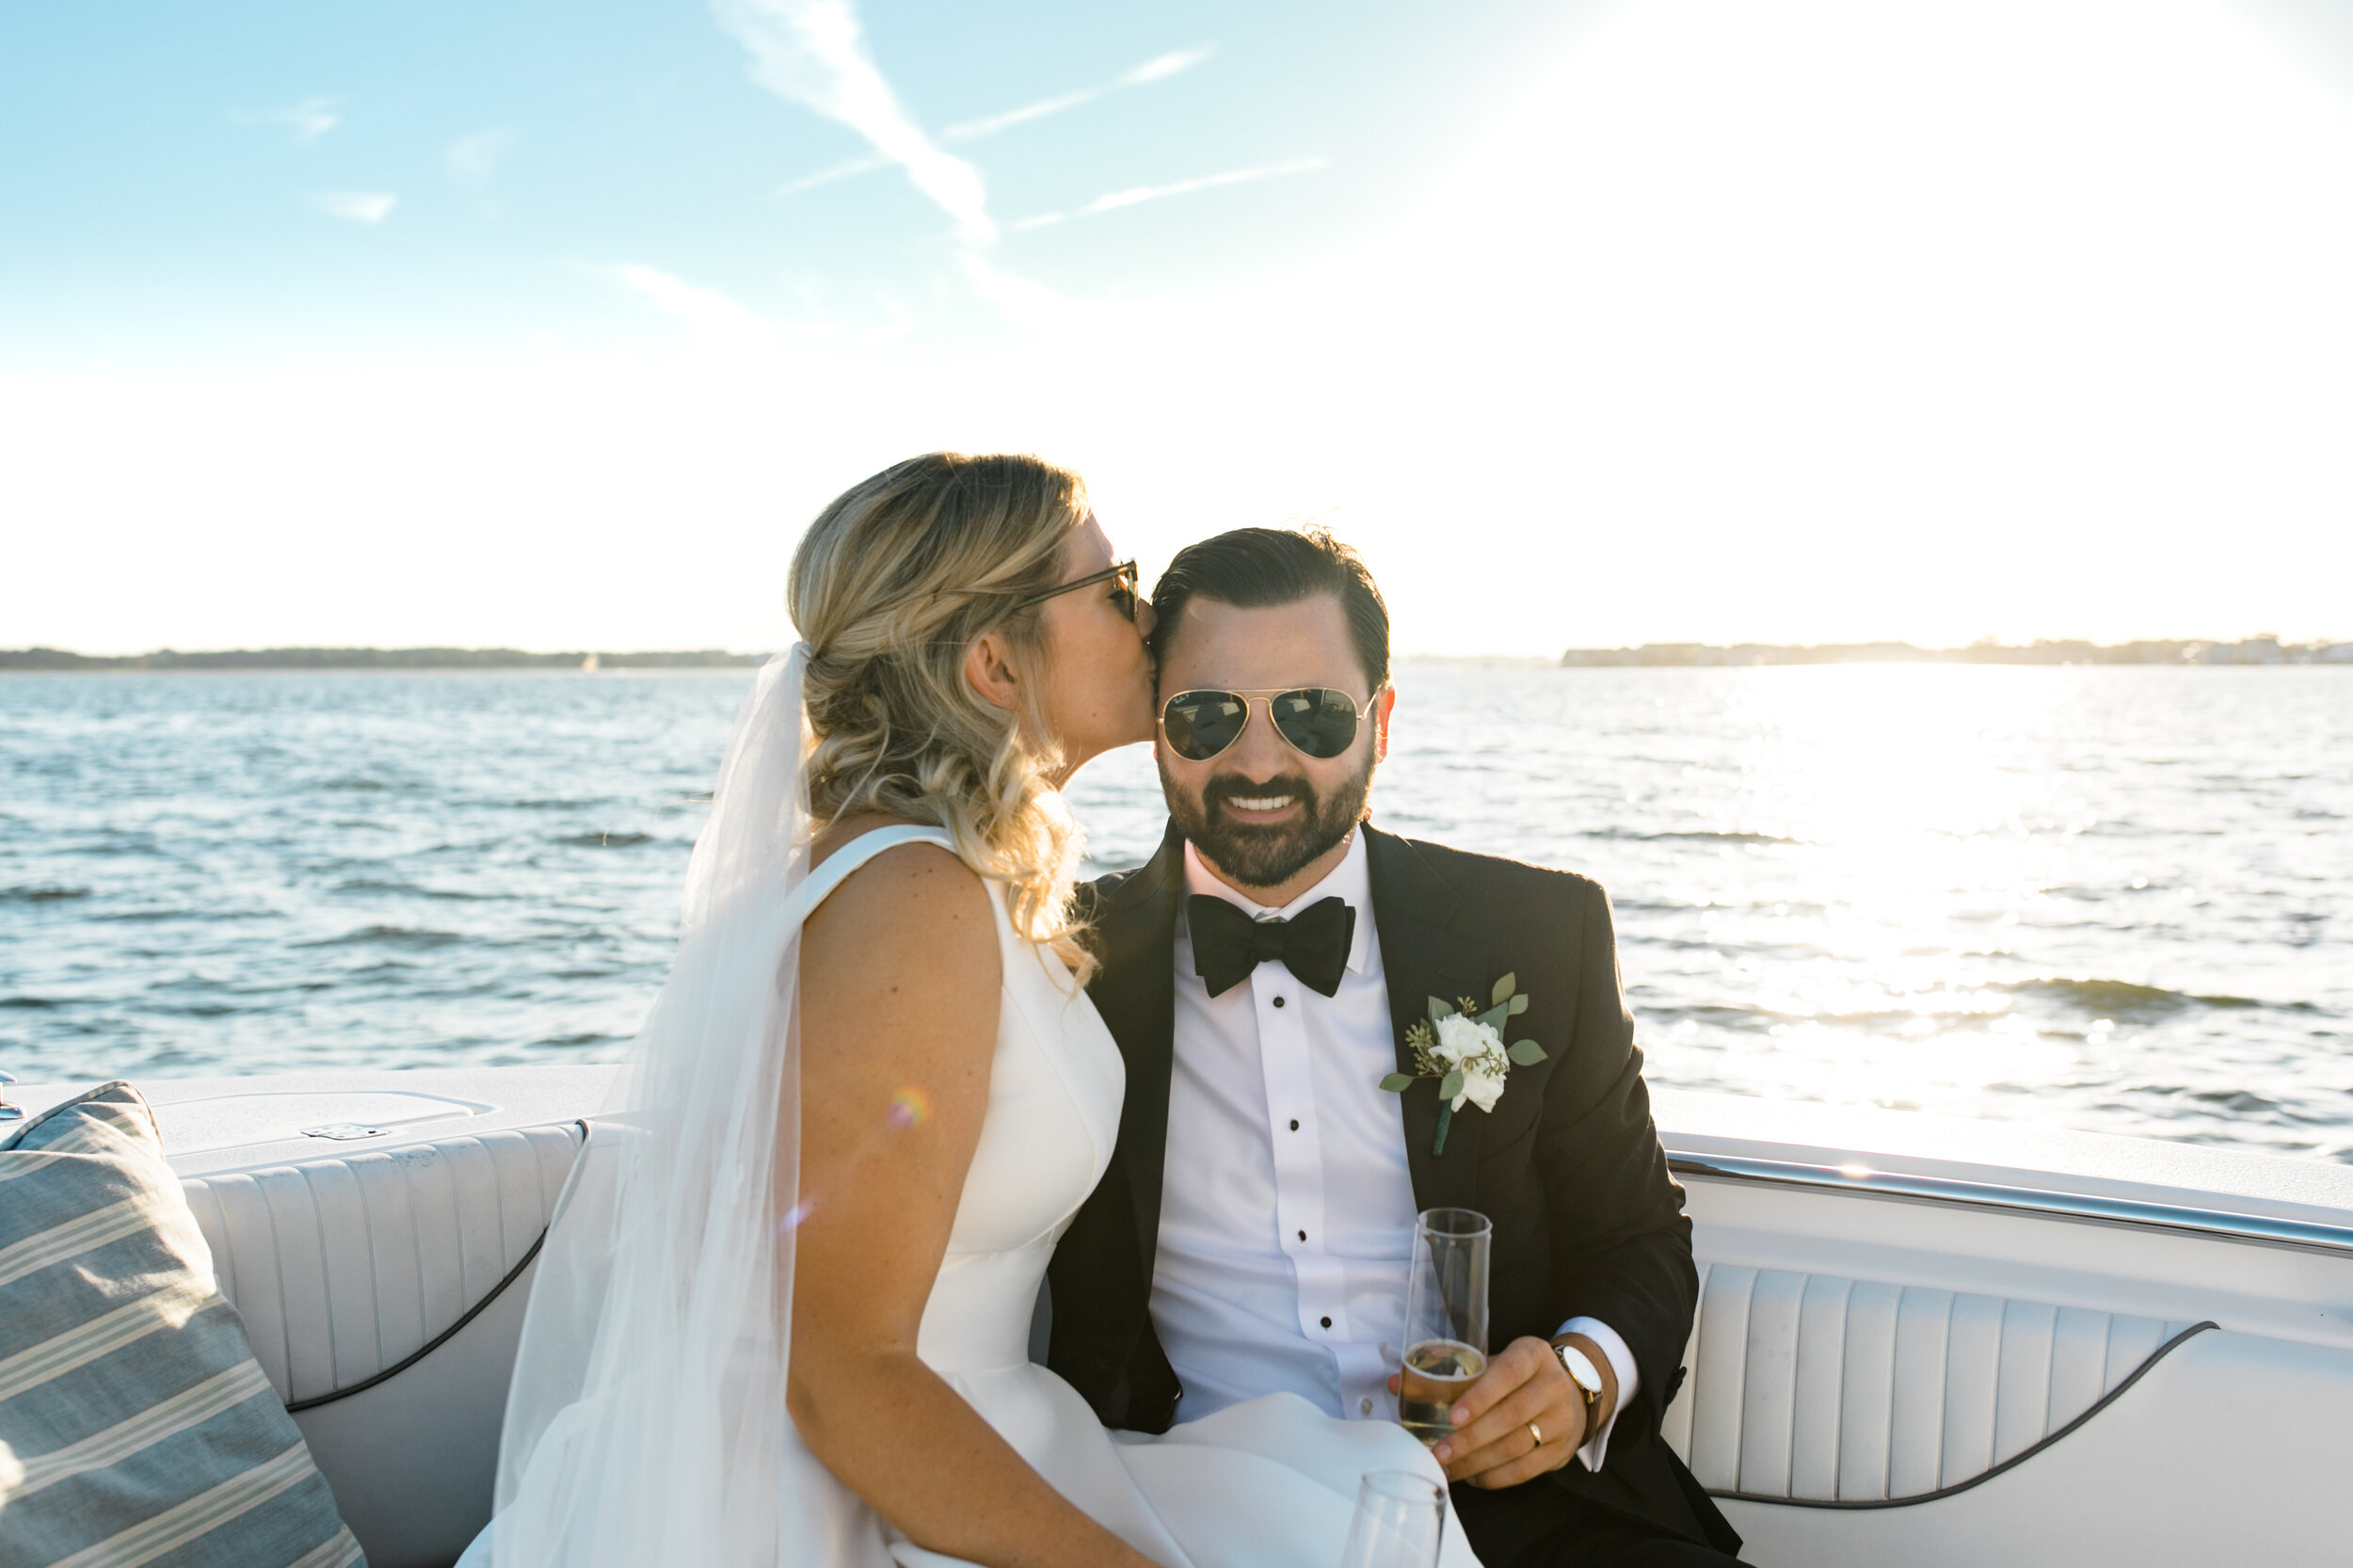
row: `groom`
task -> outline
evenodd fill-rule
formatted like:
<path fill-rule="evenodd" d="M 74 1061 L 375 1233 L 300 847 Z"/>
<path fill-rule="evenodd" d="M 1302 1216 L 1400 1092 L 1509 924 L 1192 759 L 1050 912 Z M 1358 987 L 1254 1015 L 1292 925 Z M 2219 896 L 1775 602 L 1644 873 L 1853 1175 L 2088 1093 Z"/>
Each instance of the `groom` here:
<path fill-rule="evenodd" d="M 1153 597 L 1161 714 L 1156 752 L 1172 819 L 1160 852 L 1142 869 L 1092 884 L 1083 904 L 1102 967 L 1090 990 L 1127 1061 L 1127 1091 L 1114 1159 L 1053 1256 L 1050 1363 L 1112 1426 L 1156 1432 L 1272 1390 L 1291 1390 L 1336 1416 L 1396 1419 L 1389 1347 L 1405 1340 L 1403 1292 L 1417 1210 L 1468 1207 L 1493 1221 L 1490 1368 L 1455 1404 L 1457 1432 L 1438 1448 L 1463 1529 L 1486 1566 L 1730 1564 L 1739 1539 L 1659 1435 L 1697 1300 L 1688 1221 L 1652 1124 L 1603 889 L 1588 879 L 1395 837 L 1362 820 L 1393 708 L 1385 605 L 1357 556 L 1327 535 L 1243 528 L 1186 548 Z M 1529 1000 L 1499 1032 L 1543 1051 L 1483 1057 L 1457 1107 L 1444 1112 L 1432 1076 L 1388 1093 L 1381 1080 L 1449 1065 L 1407 1040 L 1437 998 L 1485 1007 L 1507 972 Z"/>

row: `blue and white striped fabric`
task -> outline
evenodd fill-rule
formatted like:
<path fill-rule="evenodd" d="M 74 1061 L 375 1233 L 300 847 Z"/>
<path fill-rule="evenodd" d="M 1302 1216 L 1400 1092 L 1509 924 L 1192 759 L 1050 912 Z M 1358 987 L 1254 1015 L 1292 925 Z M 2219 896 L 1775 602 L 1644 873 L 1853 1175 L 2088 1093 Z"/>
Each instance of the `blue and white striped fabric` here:
<path fill-rule="evenodd" d="M 118 1080 L 59 1106 L 0 1139 L 0 1568 L 347 1568 L 364 1561 L 299 1433 L 251 1352 L 236 1311 L 216 1290 L 210 1254 L 163 1153 L 152 1114 L 136 1088 Z"/>

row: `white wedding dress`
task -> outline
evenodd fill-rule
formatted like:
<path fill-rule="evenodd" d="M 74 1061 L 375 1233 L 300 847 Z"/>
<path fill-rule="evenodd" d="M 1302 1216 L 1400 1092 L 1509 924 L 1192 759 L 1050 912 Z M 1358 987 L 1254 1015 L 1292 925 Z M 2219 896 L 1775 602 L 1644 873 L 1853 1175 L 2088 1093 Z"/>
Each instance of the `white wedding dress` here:
<path fill-rule="evenodd" d="M 1096 1009 L 1051 953 L 1017 937 L 991 884 L 1004 977 L 986 1112 L 941 1266 L 921 1320 L 917 1352 L 1060 1494 L 1165 1568 L 1326 1568 L 1338 1562 L 1364 1471 L 1408 1468 L 1443 1482 L 1437 1464 L 1404 1429 L 1385 1422 L 1337 1420 L 1288 1392 L 1248 1401 L 1156 1437 L 1107 1431 L 1078 1393 L 1027 1355 L 1032 1317 L 1053 1245 L 1109 1165 L 1124 1094 L 1124 1060 Z M 844 1568 L 936 1567 L 955 1561 L 916 1546 L 881 1522 L 795 1440 L 788 1444 L 787 1529 L 808 1541 L 839 1543 L 828 1560 Z M 909 841 L 952 845 L 937 829 L 900 827 L 873 831 L 835 852 L 804 885 L 804 915 L 851 871 L 883 850 Z M 1443 1544 L 1445 1568 L 1478 1568 L 1450 1517 Z"/>
<path fill-rule="evenodd" d="M 1436 1461 L 1399 1425 L 1337 1419 L 1287 1392 L 1242 1402 L 1159 1436 L 1107 1431 L 1075 1389 L 1027 1355 L 1032 1320 L 1052 1248 L 1111 1160 L 1125 1089 L 1124 1059 L 1098 1014 L 1057 957 L 1016 936 L 997 885 L 989 884 L 1004 974 L 986 1112 L 938 1274 L 920 1320 L 917 1352 L 1064 1496 L 1164 1568 L 1327 1568 L 1340 1560 L 1360 1478 L 1368 1469 L 1413 1470 L 1443 1483 Z M 774 1549 L 760 1558 L 798 1568 L 944 1568 L 957 1561 L 910 1543 L 831 1475 L 776 1408 L 782 1439 Z M 953 848 L 938 828 L 898 826 L 863 834 L 812 870 L 781 904 L 781 922 L 792 931 L 851 872 L 885 850 L 917 841 Z M 580 1441 L 630 1441 L 629 1417 L 610 1393 L 565 1408 L 530 1459 L 525 1483 Z M 1450 1516 L 1443 1535 L 1443 1568 L 1479 1568 Z M 486 1528 L 456 1568 L 491 1568 L 492 1530 Z M 585 1529 L 568 1538 L 607 1560 L 611 1543 Z M 581 1547 L 534 1547 L 535 1560 L 573 1561 Z M 662 1501 L 607 1495 L 577 1515 L 595 1519 L 594 1507 Z"/>

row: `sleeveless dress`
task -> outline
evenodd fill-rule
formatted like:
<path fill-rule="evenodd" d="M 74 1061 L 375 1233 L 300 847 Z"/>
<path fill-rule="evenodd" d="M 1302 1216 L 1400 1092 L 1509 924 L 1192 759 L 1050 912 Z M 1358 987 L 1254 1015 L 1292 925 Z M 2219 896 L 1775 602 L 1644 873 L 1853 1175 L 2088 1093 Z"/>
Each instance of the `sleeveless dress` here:
<path fill-rule="evenodd" d="M 1064 1496 L 1164 1568 L 1322 1568 L 1340 1560 L 1361 1474 L 1371 1469 L 1414 1470 L 1443 1485 L 1441 1469 L 1417 1440 L 1391 1422 L 1337 1420 L 1289 1392 L 1264 1396 L 1155 1436 L 1107 1430 L 1070 1385 L 1028 1357 L 1029 1328 L 1052 1248 L 1110 1162 L 1124 1094 L 1124 1062 L 1106 1026 L 1060 960 L 1014 933 L 999 885 L 989 884 L 1002 962 L 1001 1002 L 984 1118 L 941 1265 L 919 1327 L 918 1354 Z M 911 1544 L 847 1490 L 789 1430 L 781 1494 L 788 1560 L 832 1568 L 950 1568 L 961 1562 Z M 904 843 L 953 844 L 940 829 L 902 826 L 874 830 L 836 850 L 799 888 L 793 914 L 799 920 L 872 856 Z M 1451 1516 L 1443 1543 L 1443 1568 L 1479 1568 Z M 458 1568 L 488 1563 L 487 1529 Z"/>

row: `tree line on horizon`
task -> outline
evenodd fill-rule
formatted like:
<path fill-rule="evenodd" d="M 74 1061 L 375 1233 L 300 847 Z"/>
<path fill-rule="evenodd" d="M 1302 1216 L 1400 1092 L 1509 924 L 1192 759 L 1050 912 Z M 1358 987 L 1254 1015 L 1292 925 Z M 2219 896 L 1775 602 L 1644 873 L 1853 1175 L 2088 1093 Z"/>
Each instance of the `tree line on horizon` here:
<path fill-rule="evenodd" d="M 509 648 L 294 648 L 185 652 L 166 648 L 144 654 L 117 656 L 87 655 L 41 647 L 18 650 L 0 650 L 0 670 L 104 671 L 108 670 L 291 670 L 454 668 L 569 669 L 751 667 L 764 663 L 771 654 L 742 654 L 720 650 L 612 652 L 584 650 L 536 653 Z"/>
<path fill-rule="evenodd" d="M 1557 662 L 1563 667 L 1700 667 L 1864 664 L 2089 664 L 2149 665 L 2353 665 L 2353 643 L 2288 643 L 2267 634 L 2233 643 L 2188 639 L 2145 640 L 2111 645 L 2047 638 L 2025 645 L 2006 645 L 1985 640 L 1961 648 L 1929 649 L 1891 642 L 1810 645 L 1657 643 L 1628 648 L 1567 649 Z M 186 671 L 380 669 L 691 669 L 756 667 L 773 655 L 712 649 L 619 652 L 590 650 L 535 652 L 511 648 L 290 648 L 194 651 L 161 649 L 139 655 L 91 655 L 39 647 L 0 652 L 0 671 Z"/>
<path fill-rule="evenodd" d="M 2283 643 L 2275 635 L 2266 634 L 2232 643 L 2188 639 L 2147 640 L 2102 646 L 2086 641 L 2041 639 L 2027 645 L 2005 645 L 1987 639 L 1961 648 L 1924 649 L 1903 642 L 1798 646 L 1746 644 L 1721 646 L 1692 643 L 1647 644 L 1637 648 L 1568 649 L 1558 663 L 1567 667 L 1795 665 L 1842 664 L 1901 664 L 2201 665 L 2353 664 L 2353 643 Z"/>

